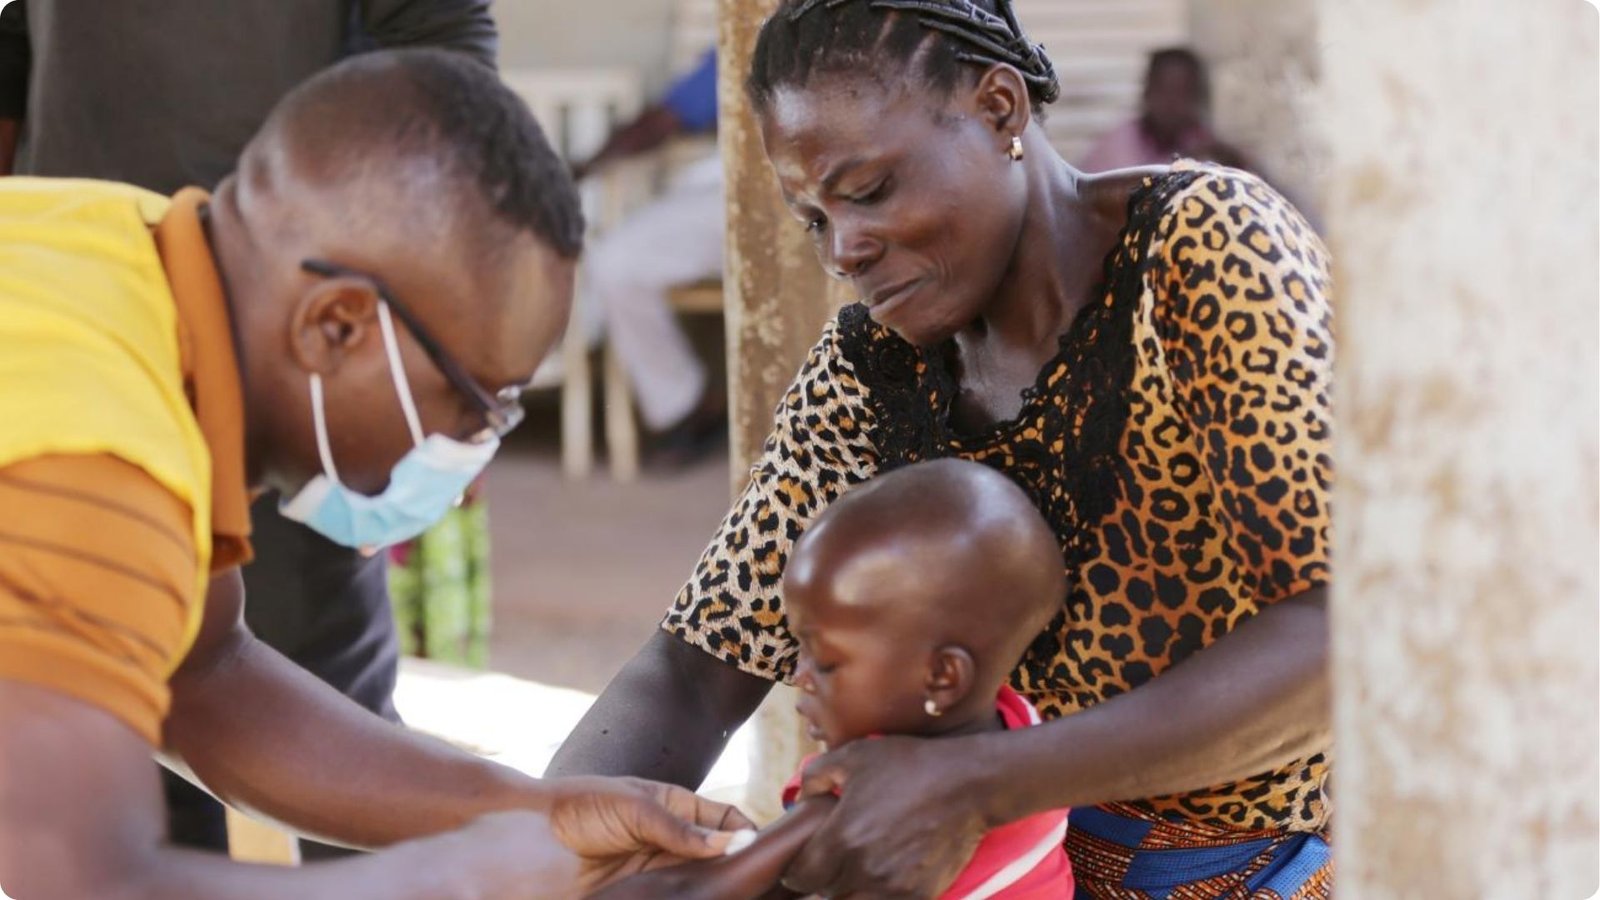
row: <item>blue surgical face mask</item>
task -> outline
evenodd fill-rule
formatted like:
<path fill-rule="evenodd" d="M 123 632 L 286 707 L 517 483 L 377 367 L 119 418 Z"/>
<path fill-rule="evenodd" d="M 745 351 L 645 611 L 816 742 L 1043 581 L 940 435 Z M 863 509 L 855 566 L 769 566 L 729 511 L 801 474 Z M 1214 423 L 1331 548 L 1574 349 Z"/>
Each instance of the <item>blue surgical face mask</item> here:
<path fill-rule="evenodd" d="M 391 374 L 415 446 L 392 469 L 387 487 L 375 497 L 362 494 L 340 483 L 328 440 L 321 380 L 317 373 L 309 375 L 315 433 L 323 472 L 309 481 L 299 492 L 279 505 L 284 517 L 303 523 L 336 543 L 351 547 L 373 550 L 413 538 L 439 520 L 459 499 L 496 453 L 500 440 L 492 435 L 480 442 L 461 442 L 442 434 L 424 435 L 402 363 L 388 305 L 379 303 L 378 312 Z"/>

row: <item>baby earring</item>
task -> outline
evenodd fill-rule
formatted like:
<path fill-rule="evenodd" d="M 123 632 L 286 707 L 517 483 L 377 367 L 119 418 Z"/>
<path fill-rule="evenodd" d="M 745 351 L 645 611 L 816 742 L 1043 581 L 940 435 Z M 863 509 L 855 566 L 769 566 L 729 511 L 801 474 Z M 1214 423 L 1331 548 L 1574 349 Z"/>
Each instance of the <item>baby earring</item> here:
<path fill-rule="evenodd" d="M 942 716 L 943 712 L 938 706 L 933 698 L 929 697 L 925 699 L 924 708 L 925 713 L 931 717 L 938 717 Z"/>
<path fill-rule="evenodd" d="M 1008 147 L 1007 154 L 1012 161 L 1020 161 L 1024 158 L 1025 154 L 1024 148 L 1019 136 L 1012 136 L 1009 148 Z"/>

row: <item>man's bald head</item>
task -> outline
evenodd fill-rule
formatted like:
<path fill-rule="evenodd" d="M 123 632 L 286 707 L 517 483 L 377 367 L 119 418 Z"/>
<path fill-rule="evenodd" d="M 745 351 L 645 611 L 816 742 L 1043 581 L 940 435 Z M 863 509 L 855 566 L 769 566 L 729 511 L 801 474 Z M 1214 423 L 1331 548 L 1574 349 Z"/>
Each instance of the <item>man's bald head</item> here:
<path fill-rule="evenodd" d="M 520 232 L 534 238 L 564 259 L 574 259 L 581 250 L 584 225 L 580 201 L 569 172 L 522 101 L 491 70 L 466 57 L 446 51 L 419 49 L 366 54 L 353 58 L 307 81 L 283 99 L 245 152 L 239 168 L 245 186 L 269 190 L 303 182 L 317 186 L 320 201 L 335 193 L 347 203 L 296 204 L 298 214 L 336 221 L 342 228 L 393 232 L 409 239 L 460 240 L 465 250 L 492 255 Z M 293 204 L 294 194 L 274 198 Z"/>
<path fill-rule="evenodd" d="M 902 628 L 925 628 L 935 642 L 961 644 L 973 654 L 986 677 L 1001 677 L 1010 671 L 1035 635 L 1059 608 L 1066 589 L 1058 540 L 1024 492 L 1002 474 L 979 464 L 954 459 L 912 465 L 877 477 L 839 498 L 801 538 L 786 574 L 786 602 L 824 602 L 845 613 L 888 614 Z"/>
<path fill-rule="evenodd" d="M 457 54 L 435 50 L 398 50 L 356 56 L 307 81 L 280 102 L 211 202 L 212 235 L 242 352 L 252 473 L 288 495 L 326 467 L 320 459 L 307 383 L 315 376 L 323 384 L 334 459 L 343 481 L 370 495 L 383 487 L 395 462 L 415 443 L 396 396 L 395 368 L 380 325 L 380 306 L 402 307 L 411 314 L 393 340 L 424 432 L 463 436 L 486 426 L 480 398 L 526 382 L 565 329 L 572 296 L 574 261 L 581 248 L 583 221 L 576 184 L 527 108 L 489 68 Z M 476 386 L 477 396 L 447 379 L 424 346 L 442 350 Z"/>

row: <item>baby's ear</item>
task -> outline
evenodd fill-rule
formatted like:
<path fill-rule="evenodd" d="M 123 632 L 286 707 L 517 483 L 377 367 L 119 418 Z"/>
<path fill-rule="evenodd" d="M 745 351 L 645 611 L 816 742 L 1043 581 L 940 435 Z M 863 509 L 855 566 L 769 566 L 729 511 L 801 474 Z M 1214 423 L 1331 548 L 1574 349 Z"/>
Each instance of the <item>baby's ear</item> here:
<path fill-rule="evenodd" d="M 939 647 L 931 655 L 926 685 L 927 696 L 942 710 L 950 709 L 964 701 L 973 689 L 976 678 L 976 664 L 970 652 L 960 645 L 950 644 Z"/>

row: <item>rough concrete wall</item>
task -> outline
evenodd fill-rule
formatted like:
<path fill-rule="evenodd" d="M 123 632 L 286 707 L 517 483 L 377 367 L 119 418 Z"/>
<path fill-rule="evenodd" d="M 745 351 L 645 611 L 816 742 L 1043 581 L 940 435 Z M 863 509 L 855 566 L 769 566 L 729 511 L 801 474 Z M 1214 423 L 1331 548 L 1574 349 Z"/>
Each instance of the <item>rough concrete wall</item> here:
<path fill-rule="evenodd" d="M 1494 0 L 1318 0 L 1329 168 L 1327 217 L 1337 269 L 1339 476 L 1334 608 L 1337 766 L 1332 794 L 1342 898 L 1587 898 L 1597 887 L 1597 400 L 1597 112 L 1596 13 L 1575 0 L 1510 5 Z"/>
<path fill-rule="evenodd" d="M 773 411 L 833 309 L 825 277 L 803 231 L 782 204 L 741 84 L 760 25 L 776 5 L 775 0 L 721 0 L 719 47 L 720 126 L 719 139 L 727 173 L 728 233 L 725 279 L 731 430 L 731 463 L 733 491 L 740 491 L 773 423 Z M 770 819 L 778 814 L 778 792 L 810 745 L 793 710 L 793 694 L 780 685 L 759 712 L 748 807 L 754 816 Z"/>
<path fill-rule="evenodd" d="M 720 144 L 727 173 L 728 237 L 725 272 L 733 438 L 732 454 L 734 490 L 742 489 L 749 467 L 772 425 L 774 408 L 795 375 L 807 351 L 814 345 L 831 310 L 826 280 L 802 228 L 784 207 L 763 150 L 761 136 L 743 92 L 743 80 L 759 27 L 776 3 L 771 0 L 722 0 L 720 29 Z"/>
<path fill-rule="evenodd" d="M 1315 86 L 1320 77 L 1314 0 L 1191 0 L 1190 17 L 1191 45 L 1210 64 L 1213 92 L 1214 121 L 1218 134 L 1250 156 L 1269 180 L 1315 219 L 1322 203 L 1317 189 L 1326 168 L 1323 148 L 1316 138 Z"/>

